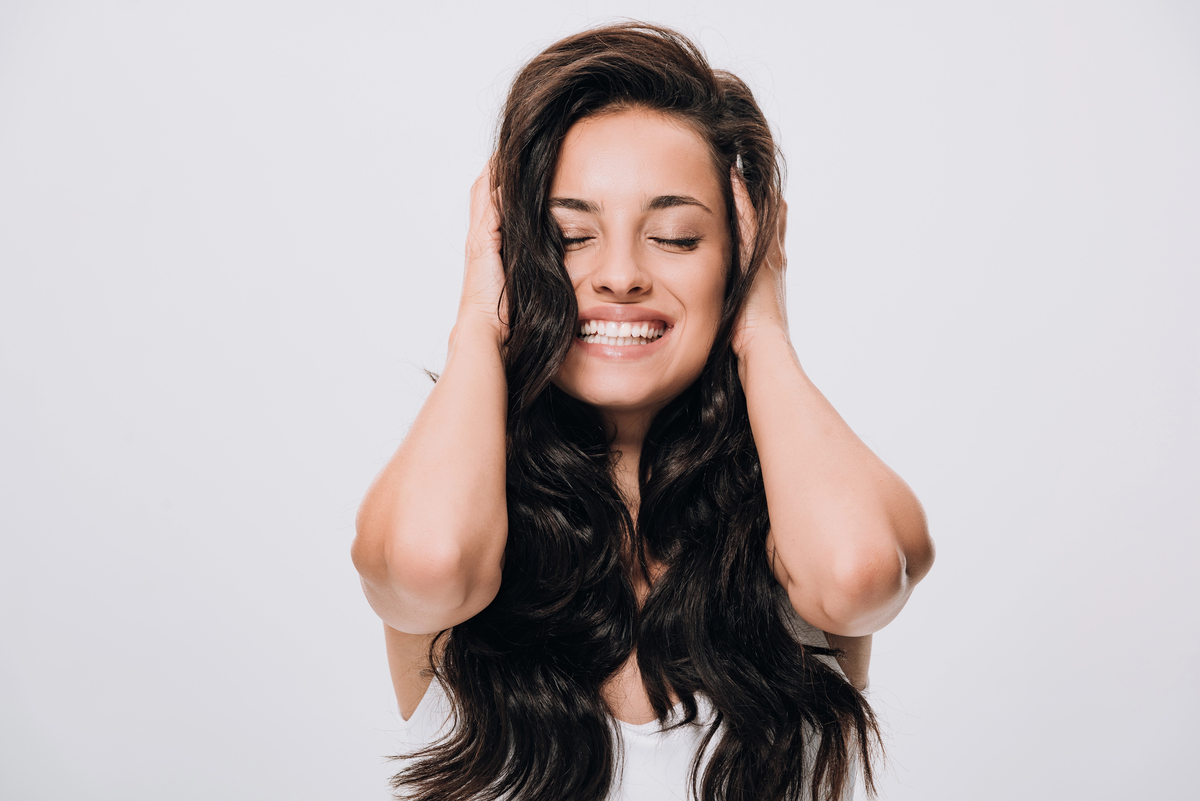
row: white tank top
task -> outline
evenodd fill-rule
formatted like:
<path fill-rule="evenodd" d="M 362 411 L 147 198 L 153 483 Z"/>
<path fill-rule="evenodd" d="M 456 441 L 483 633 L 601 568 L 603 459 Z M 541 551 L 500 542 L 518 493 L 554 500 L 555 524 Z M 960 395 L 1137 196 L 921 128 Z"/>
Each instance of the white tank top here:
<path fill-rule="evenodd" d="M 643 724 L 633 724 L 613 719 L 624 753 L 610 797 L 610 801 L 689 801 L 689 775 L 692 761 L 713 718 L 712 705 L 702 696 L 697 696 L 698 712 L 697 724 L 666 729 L 656 720 Z M 434 679 L 409 720 L 403 722 L 399 733 L 400 752 L 411 752 L 427 745 L 447 734 L 451 705 L 440 682 Z M 792 631 L 798 642 L 819 647 L 829 647 L 824 633 L 799 617 L 785 600 Z M 817 742 L 814 738 L 812 748 L 806 748 L 806 761 L 815 756 Z M 835 658 L 818 657 L 841 673 Z M 854 774 L 843 800 L 853 798 Z M 805 774 L 809 773 L 811 765 L 805 764 Z M 673 714 L 682 713 L 679 707 Z M 709 749 L 717 742 L 715 737 Z"/>

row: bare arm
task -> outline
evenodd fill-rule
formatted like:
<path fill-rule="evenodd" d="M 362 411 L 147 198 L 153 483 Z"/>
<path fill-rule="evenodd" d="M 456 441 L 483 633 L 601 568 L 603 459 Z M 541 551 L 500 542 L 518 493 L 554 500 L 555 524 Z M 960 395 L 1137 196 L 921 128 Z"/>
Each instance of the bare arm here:
<path fill-rule="evenodd" d="M 400 712 L 404 720 L 410 719 L 430 685 L 432 678 L 430 670 L 430 647 L 435 634 L 407 634 L 384 624 L 386 648 L 390 672 Z"/>
<path fill-rule="evenodd" d="M 505 472 L 506 382 L 500 349 L 504 328 L 496 314 L 503 280 L 499 254 L 498 218 L 485 171 L 473 188 L 463 295 L 444 370 L 398 450 L 370 487 L 359 510 L 352 556 L 370 604 L 388 626 L 398 632 L 417 635 L 439 631 L 469 618 L 488 605 L 498 590 L 507 531 Z"/>
<path fill-rule="evenodd" d="M 842 652 L 837 660 L 848 680 L 855 688 L 861 691 L 865 690 L 869 684 L 868 675 L 873 635 L 870 634 L 858 637 L 847 637 L 826 633 L 829 646 Z"/>
<path fill-rule="evenodd" d="M 934 552 L 922 508 L 910 488 L 859 439 L 806 375 L 789 340 L 784 299 L 784 252 L 785 216 L 781 216 L 778 236 L 752 290 L 734 340 L 751 426 L 760 457 L 771 523 L 768 550 L 776 576 L 788 592 L 795 610 L 813 625 L 843 638 L 867 635 L 883 627 L 900 612 L 915 585 L 931 568 Z M 753 211 L 739 180 L 734 183 L 743 230 L 752 230 Z"/>

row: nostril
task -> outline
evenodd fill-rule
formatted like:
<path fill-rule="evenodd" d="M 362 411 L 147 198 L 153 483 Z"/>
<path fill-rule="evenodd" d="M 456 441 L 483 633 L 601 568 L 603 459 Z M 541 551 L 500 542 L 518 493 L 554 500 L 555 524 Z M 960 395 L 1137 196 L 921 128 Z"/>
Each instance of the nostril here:
<path fill-rule="evenodd" d="M 607 283 L 598 285 L 598 289 L 616 294 L 627 294 L 642 293 L 647 290 L 641 285 L 635 285 L 623 288 L 613 283 Z"/>

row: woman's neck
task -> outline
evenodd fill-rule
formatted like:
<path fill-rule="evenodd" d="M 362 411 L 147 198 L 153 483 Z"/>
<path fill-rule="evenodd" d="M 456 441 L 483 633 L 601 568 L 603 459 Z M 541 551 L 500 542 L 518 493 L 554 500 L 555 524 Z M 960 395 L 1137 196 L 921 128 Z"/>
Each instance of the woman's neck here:
<path fill-rule="evenodd" d="M 605 415 L 611 438 L 609 448 L 612 459 L 613 478 L 618 490 L 628 509 L 633 522 L 636 527 L 640 505 L 640 458 L 646 435 L 657 410 L 623 416 Z M 645 554 L 637 556 L 631 551 L 625 554 L 632 572 L 631 579 L 640 605 L 645 599 L 652 585 L 664 568 Z"/>
<path fill-rule="evenodd" d="M 640 496 L 639 483 L 640 454 L 653 414 L 644 412 L 621 415 L 606 415 L 606 423 L 612 436 L 609 448 L 613 461 L 613 476 L 618 489 L 630 510 L 631 516 L 636 519 Z"/>

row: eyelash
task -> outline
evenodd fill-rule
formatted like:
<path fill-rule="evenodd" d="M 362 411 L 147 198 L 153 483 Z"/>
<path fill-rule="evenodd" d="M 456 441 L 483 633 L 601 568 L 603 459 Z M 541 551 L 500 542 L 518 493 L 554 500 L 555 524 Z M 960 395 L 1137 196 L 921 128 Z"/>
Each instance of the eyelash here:
<path fill-rule="evenodd" d="M 688 250 L 694 249 L 700 241 L 698 237 L 690 237 L 692 238 L 669 239 L 653 239 L 655 242 Z"/>
<path fill-rule="evenodd" d="M 669 239 L 657 238 L 652 238 L 652 241 L 665 245 L 676 247 L 687 250 L 692 250 L 697 246 L 700 240 L 697 236 L 690 238 Z M 594 238 L 592 237 L 563 237 L 562 241 L 565 248 L 586 242 Z"/>

